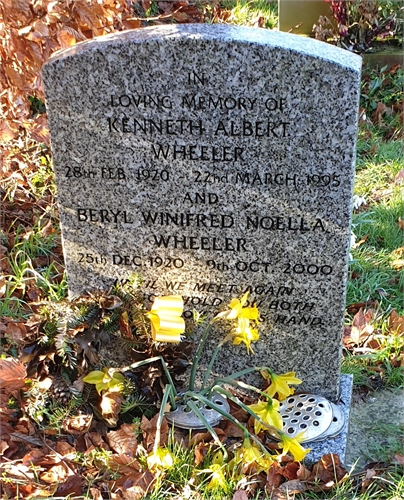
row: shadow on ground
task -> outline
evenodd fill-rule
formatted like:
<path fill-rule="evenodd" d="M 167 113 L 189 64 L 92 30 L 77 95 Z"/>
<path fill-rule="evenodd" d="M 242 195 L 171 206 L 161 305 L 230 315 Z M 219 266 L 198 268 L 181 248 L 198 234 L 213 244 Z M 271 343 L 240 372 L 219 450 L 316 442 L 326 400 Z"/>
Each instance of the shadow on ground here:
<path fill-rule="evenodd" d="M 351 410 L 350 423 L 345 464 L 349 468 L 357 462 L 355 469 L 363 467 L 368 462 L 386 461 L 397 453 L 404 454 L 404 389 L 393 389 L 376 391 L 363 398 L 354 396 Z"/>

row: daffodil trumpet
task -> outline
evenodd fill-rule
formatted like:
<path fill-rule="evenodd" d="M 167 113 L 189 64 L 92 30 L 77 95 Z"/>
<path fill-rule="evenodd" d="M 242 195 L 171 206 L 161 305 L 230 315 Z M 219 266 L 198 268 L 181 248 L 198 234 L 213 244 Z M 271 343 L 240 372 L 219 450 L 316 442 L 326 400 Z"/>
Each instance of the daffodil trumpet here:
<path fill-rule="evenodd" d="M 244 438 L 243 445 L 235 451 L 235 457 L 236 463 L 240 462 L 244 465 L 249 465 L 254 463 L 256 467 L 258 467 L 260 471 L 268 471 L 268 470 L 274 461 L 274 457 L 267 453 L 263 453 L 253 442 L 252 444 L 248 436 Z"/>
<path fill-rule="evenodd" d="M 293 455 L 295 461 L 299 461 L 303 460 L 306 455 L 310 452 L 310 449 L 305 449 L 299 444 L 302 439 L 303 432 L 297 435 L 296 437 L 292 438 L 284 433 L 282 431 L 281 436 L 282 441 L 281 446 L 283 449 L 283 453 L 285 454 L 289 452 Z"/>
<path fill-rule="evenodd" d="M 266 390 L 265 388 L 265 392 L 272 397 L 276 394 L 278 394 L 278 399 L 282 400 L 294 393 L 294 388 L 291 388 L 290 385 L 298 385 L 303 382 L 295 376 L 295 372 L 289 372 L 279 375 L 275 373 L 269 368 L 264 368 L 266 369 L 261 370 L 261 374 L 270 384 Z"/>

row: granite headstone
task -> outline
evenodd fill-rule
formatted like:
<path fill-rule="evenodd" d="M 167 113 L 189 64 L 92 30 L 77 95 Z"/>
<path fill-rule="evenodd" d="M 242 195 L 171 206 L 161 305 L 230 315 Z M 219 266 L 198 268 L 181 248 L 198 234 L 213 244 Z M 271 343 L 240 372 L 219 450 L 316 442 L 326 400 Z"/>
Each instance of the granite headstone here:
<path fill-rule="evenodd" d="M 185 302 L 185 317 L 191 317 L 193 308 L 203 312 L 221 311 L 232 298 L 250 290 L 251 302 L 256 302 L 262 315 L 261 340 L 253 344 L 255 354 L 247 356 L 241 348 L 227 344 L 215 368 L 224 375 L 253 365 L 268 365 L 278 372 L 294 371 L 305 381 L 301 388 L 335 400 L 339 393 L 341 341 L 347 272 L 361 58 L 346 51 L 318 41 L 268 30 L 214 25 L 183 25 L 152 27 L 115 34 L 78 44 L 53 56 L 43 69 L 69 289 L 72 296 L 96 289 L 106 289 L 118 279 L 125 280 L 133 271 L 141 273 L 147 298 L 163 294 L 182 294 Z M 213 335 L 208 346 L 207 360 L 219 339 Z"/>

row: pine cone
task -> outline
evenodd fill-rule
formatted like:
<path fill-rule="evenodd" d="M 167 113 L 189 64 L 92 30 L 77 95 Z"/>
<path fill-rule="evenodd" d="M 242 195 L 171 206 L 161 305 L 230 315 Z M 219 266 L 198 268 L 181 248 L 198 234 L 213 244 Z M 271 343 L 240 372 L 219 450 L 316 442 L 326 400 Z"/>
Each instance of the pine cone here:
<path fill-rule="evenodd" d="M 53 379 L 52 385 L 50 390 L 52 397 L 60 403 L 68 404 L 71 398 L 71 393 L 70 389 L 65 380 L 62 377 L 58 376 Z"/>

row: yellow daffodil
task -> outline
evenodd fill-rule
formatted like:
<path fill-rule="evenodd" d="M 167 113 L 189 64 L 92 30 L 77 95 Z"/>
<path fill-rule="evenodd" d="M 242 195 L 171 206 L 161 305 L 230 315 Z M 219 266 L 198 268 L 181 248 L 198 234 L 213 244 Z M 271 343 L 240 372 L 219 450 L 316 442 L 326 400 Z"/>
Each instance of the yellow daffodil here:
<path fill-rule="evenodd" d="M 285 434 L 281 434 L 282 441 L 280 444 L 283 449 L 283 454 L 290 452 L 294 458 L 295 461 L 301 461 L 310 451 L 310 449 L 305 449 L 300 445 L 300 441 L 302 441 L 304 432 L 299 434 L 294 438 L 289 437 Z"/>
<path fill-rule="evenodd" d="M 234 332 L 232 333 L 233 345 L 238 345 L 242 343 L 246 345 L 247 352 L 253 353 L 254 352 L 251 346 L 251 342 L 255 341 L 259 339 L 259 335 L 257 329 L 251 328 L 249 319 L 243 318 L 238 318 L 238 323 L 236 328 Z"/>
<path fill-rule="evenodd" d="M 259 401 L 255 404 L 247 406 L 261 419 L 262 423 L 256 419 L 254 423 L 254 431 L 257 435 L 263 427 L 265 430 L 265 424 L 276 427 L 278 429 L 282 430 L 283 426 L 283 421 L 281 416 L 279 412 L 279 401 L 274 399 L 271 401 Z"/>
<path fill-rule="evenodd" d="M 278 400 L 282 400 L 294 393 L 294 389 L 289 387 L 289 384 L 294 384 L 298 385 L 302 383 L 302 381 L 295 377 L 295 372 L 290 372 L 280 375 L 274 373 L 264 369 L 261 373 L 264 378 L 270 382 L 269 387 L 263 391 L 272 398 L 277 392 L 278 396 Z"/>
<path fill-rule="evenodd" d="M 166 342 L 177 343 L 181 341 L 181 335 L 185 329 L 185 324 L 184 320 L 181 316 L 183 311 L 183 300 L 181 296 L 165 296 L 163 297 L 158 297 L 154 300 L 151 311 L 146 315 L 150 318 L 153 339 L 158 342 Z"/>
<path fill-rule="evenodd" d="M 108 390 L 111 392 L 121 392 L 123 388 L 123 382 L 125 381 L 125 377 L 120 373 L 116 372 L 114 368 L 105 368 L 101 371 L 96 370 L 91 372 L 85 377 L 83 379 L 84 382 L 95 385 L 96 389 L 99 394 L 104 390 Z"/>
<path fill-rule="evenodd" d="M 147 465 L 150 470 L 155 470 L 159 469 L 164 470 L 171 468 L 173 466 L 174 460 L 172 455 L 166 448 L 158 447 L 157 449 L 148 455 L 147 460 Z"/>
<path fill-rule="evenodd" d="M 209 468 L 203 470 L 200 472 L 206 472 L 211 474 L 210 480 L 206 487 L 207 490 L 222 490 L 225 492 L 227 492 L 229 488 L 228 482 L 226 480 L 223 469 L 223 466 L 217 463 L 212 463 Z"/>
<path fill-rule="evenodd" d="M 236 460 L 247 466 L 253 464 L 261 470 L 268 470 L 270 466 L 274 461 L 269 453 L 264 453 L 255 443 L 251 443 L 250 438 L 245 438 L 242 447 L 236 451 L 235 456 Z"/>
<path fill-rule="evenodd" d="M 239 318 L 245 318 L 245 319 L 258 321 L 259 314 L 258 309 L 255 305 L 252 307 L 244 307 L 250 292 L 246 292 L 240 300 L 236 298 L 232 299 L 229 305 L 229 310 L 219 313 L 214 319 L 227 319 L 231 320 Z"/>

